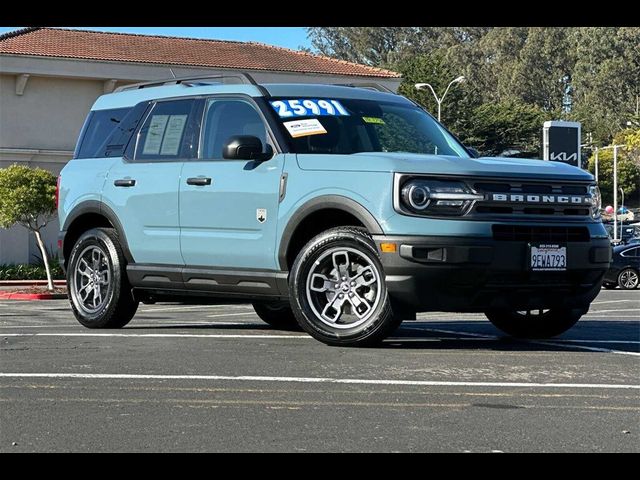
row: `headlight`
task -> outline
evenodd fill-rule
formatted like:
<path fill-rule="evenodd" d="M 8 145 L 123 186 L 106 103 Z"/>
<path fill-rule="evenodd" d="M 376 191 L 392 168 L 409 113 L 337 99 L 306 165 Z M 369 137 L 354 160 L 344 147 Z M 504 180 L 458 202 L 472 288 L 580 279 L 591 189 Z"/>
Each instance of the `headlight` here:
<path fill-rule="evenodd" d="M 592 218 L 596 219 L 600 217 L 600 213 L 602 204 L 601 199 L 601 194 L 598 186 L 594 185 L 589 187 L 589 192 L 591 196 L 591 214 Z"/>
<path fill-rule="evenodd" d="M 412 213 L 418 214 L 439 216 L 454 215 L 462 215 L 467 212 L 475 201 L 484 199 L 483 195 L 474 192 L 464 182 L 413 178 L 403 183 L 400 188 L 400 199 L 402 207 Z"/>

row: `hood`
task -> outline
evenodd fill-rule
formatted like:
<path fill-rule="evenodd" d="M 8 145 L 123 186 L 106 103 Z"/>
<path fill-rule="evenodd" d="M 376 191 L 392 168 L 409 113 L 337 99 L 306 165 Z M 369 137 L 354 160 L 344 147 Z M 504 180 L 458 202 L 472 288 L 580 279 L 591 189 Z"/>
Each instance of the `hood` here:
<path fill-rule="evenodd" d="M 594 181 L 593 175 L 577 167 L 558 162 L 529 159 L 496 157 L 469 158 L 401 153 L 364 152 L 350 155 L 297 154 L 298 164 L 302 170 L 382 172 L 436 174 L 468 176 L 540 179 L 559 179 L 577 181 Z"/>

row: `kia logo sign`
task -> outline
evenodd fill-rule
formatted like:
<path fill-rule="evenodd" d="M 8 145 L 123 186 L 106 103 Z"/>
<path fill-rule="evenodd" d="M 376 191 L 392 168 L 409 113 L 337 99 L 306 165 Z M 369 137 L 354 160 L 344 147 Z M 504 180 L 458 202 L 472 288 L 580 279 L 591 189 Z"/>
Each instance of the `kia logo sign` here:
<path fill-rule="evenodd" d="M 581 125 L 577 122 L 553 121 L 544 122 L 543 133 L 543 156 L 544 160 L 560 162 L 580 167 L 581 165 L 581 153 L 580 149 L 581 137 Z"/>
<path fill-rule="evenodd" d="M 578 159 L 577 153 L 572 153 L 574 154 L 569 155 L 565 152 L 556 153 L 551 151 L 550 156 L 550 160 L 554 161 L 558 161 L 562 162 L 569 163 L 576 165 L 577 163 L 577 157 Z"/>

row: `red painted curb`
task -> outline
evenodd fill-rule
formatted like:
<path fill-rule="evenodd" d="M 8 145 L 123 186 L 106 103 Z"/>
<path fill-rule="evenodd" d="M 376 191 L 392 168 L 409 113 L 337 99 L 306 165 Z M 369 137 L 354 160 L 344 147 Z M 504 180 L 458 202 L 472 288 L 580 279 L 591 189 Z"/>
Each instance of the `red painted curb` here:
<path fill-rule="evenodd" d="M 45 300 L 62 299 L 67 298 L 67 294 L 52 294 L 50 293 L 34 294 L 16 293 L 4 292 L 0 292 L 0 300 Z"/>

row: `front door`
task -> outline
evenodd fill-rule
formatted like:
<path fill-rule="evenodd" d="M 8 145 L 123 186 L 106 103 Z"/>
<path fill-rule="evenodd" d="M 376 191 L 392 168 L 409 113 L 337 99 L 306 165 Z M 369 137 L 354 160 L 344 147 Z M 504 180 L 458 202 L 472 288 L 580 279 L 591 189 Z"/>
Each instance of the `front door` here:
<path fill-rule="evenodd" d="M 275 248 L 280 179 L 283 169 L 284 155 L 276 154 L 269 160 L 263 162 L 240 160 L 227 160 L 222 157 L 223 146 L 232 135 L 252 135 L 258 137 L 262 142 L 272 144 L 263 116 L 250 98 L 217 97 L 205 100 L 199 159 L 184 163 L 181 177 L 179 198 L 181 233 L 181 252 L 187 267 L 205 267 L 230 268 L 236 271 L 249 270 L 277 270 Z"/>

